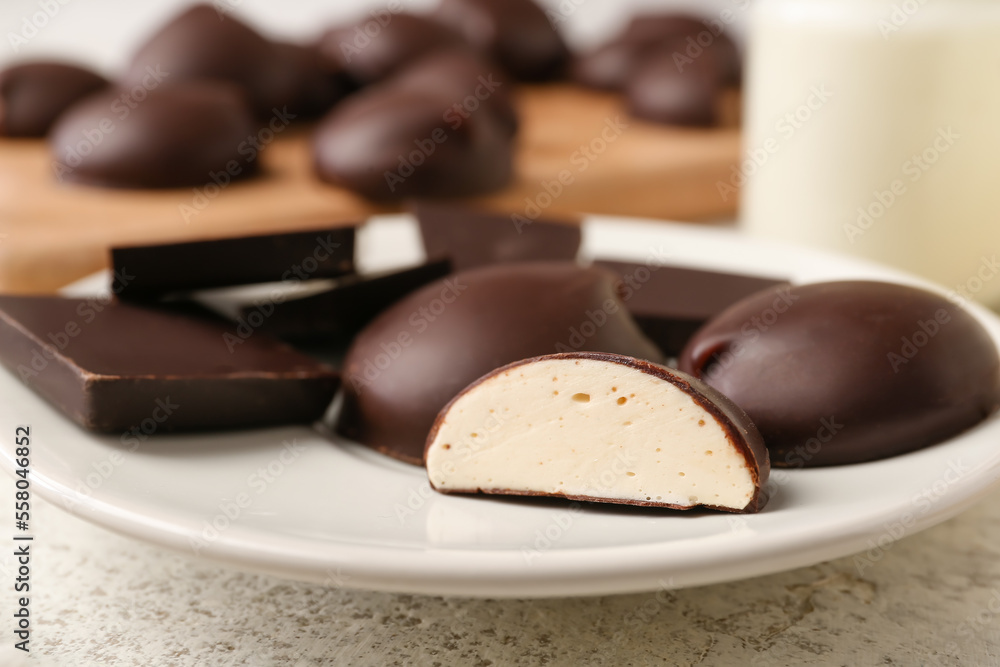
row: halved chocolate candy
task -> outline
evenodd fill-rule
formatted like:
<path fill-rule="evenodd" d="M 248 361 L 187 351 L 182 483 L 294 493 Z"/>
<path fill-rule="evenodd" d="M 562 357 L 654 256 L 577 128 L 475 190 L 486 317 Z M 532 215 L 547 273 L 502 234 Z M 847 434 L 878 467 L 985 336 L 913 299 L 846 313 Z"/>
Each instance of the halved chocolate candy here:
<path fill-rule="evenodd" d="M 979 322 L 961 306 L 936 293 L 905 285 L 864 281 L 844 281 L 768 289 L 737 303 L 704 326 L 691 340 L 680 357 L 680 368 L 725 393 L 749 414 L 766 441 L 775 467 L 797 467 L 848 464 L 893 456 L 938 443 L 976 425 L 1000 407 L 1000 362 L 995 341 Z"/>
<path fill-rule="evenodd" d="M 441 408 L 459 391 L 480 376 L 504 364 L 529 357 L 563 351 L 593 350 L 617 353 L 659 361 L 662 355 L 641 333 L 614 292 L 612 275 L 596 268 L 582 268 L 569 262 L 527 262 L 493 265 L 466 271 L 433 282 L 393 305 L 358 334 L 344 361 L 345 398 L 337 429 L 342 434 L 386 454 L 416 464 L 422 463 L 426 436 Z"/>
<path fill-rule="evenodd" d="M 125 432 L 151 419 L 161 431 L 248 427 L 311 422 L 320 418 L 328 407 L 339 384 L 338 374 L 332 369 L 259 332 L 245 340 L 235 336 L 231 322 L 96 299 L 1 296 L 0 301 L 0 361 L 31 388 L 80 425 L 94 431 Z"/>
<path fill-rule="evenodd" d="M 747 415 L 725 396 L 690 376 L 652 363 L 620 355 L 583 352 L 543 356 L 516 362 L 490 372 L 462 391 L 441 411 L 427 439 L 426 465 L 431 486 L 441 492 L 564 497 L 568 499 L 684 509 L 702 506 L 733 512 L 758 512 L 767 500 L 762 490 L 769 473 L 768 454 L 761 437 Z"/>

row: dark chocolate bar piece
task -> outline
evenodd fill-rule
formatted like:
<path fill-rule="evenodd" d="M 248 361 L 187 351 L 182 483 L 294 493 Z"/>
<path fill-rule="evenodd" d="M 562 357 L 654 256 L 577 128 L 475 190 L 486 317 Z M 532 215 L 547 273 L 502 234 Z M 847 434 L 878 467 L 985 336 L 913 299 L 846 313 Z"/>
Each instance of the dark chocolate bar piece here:
<path fill-rule="evenodd" d="M 570 220 L 540 219 L 533 220 L 520 216 L 494 213 L 467 207 L 421 201 L 411 204 L 410 209 L 418 220 L 426 253 L 429 258 L 449 257 L 456 271 L 494 263 L 543 260 L 575 261 L 581 242 L 580 224 Z"/>
<path fill-rule="evenodd" d="M 118 294 L 121 299 L 146 299 L 157 298 L 173 292 L 256 283 L 337 277 L 353 271 L 355 232 L 354 226 L 328 229 L 170 244 L 111 248 L 112 264 L 117 275 L 123 276 Z"/>
<path fill-rule="evenodd" d="M 598 260 L 595 265 L 603 267 L 618 275 L 620 279 L 616 286 L 620 296 L 644 333 L 668 355 L 676 356 L 696 331 L 710 319 L 741 299 L 765 289 L 785 284 L 785 280 L 716 272 L 683 267 Z"/>
<path fill-rule="evenodd" d="M 232 323 L 101 299 L 67 299 L 56 297 L 0 296 L 0 361 L 31 388 L 80 425 L 94 431 L 124 433 L 151 423 L 157 431 L 170 431 L 248 427 L 311 422 L 321 417 L 331 402 L 340 380 L 336 371 L 259 332 L 244 340 L 233 333 Z"/>
<path fill-rule="evenodd" d="M 354 275 L 346 277 L 328 290 L 300 298 L 294 298 L 275 303 L 268 303 L 266 308 L 258 305 L 241 308 L 241 320 L 250 322 L 255 318 L 262 319 L 258 329 L 283 339 L 301 343 L 338 341 L 350 338 L 389 306 L 428 283 L 448 275 L 451 271 L 450 261 L 440 260 L 411 268 L 369 276 Z"/>

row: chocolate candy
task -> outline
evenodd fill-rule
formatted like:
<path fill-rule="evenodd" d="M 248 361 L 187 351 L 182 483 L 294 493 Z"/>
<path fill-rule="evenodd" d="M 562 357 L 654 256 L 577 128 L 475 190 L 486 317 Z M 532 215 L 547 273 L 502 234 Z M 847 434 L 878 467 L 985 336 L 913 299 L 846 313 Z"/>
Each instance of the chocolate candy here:
<path fill-rule="evenodd" d="M 616 286 L 629 311 L 645 334 L 668 355 L 676 356 L 696 331 L 709 320 L 740 300 L 767 288 L 787 284 L 782 280 L 661 265 L 657 263 L 637 264 L 602 260 L 594 263 L 613 272 L 621 278 Z"/>
<path fill-rule="evenodd" d="M 351 275 L 340 280 L 331 288 L 312 295 L 267 304 L 264 309 L 257 305 L 241 308 L 240 319 L 248 323 L 260 317 L 261 323 L 258 329 L 283 339 L 300 343 L 320 343 L 343 342 L 358 332 L 386 308 L 428 283 L 442 278 L 452 272 L 450 262 L 442 260 L 402 270 L 372 275 Z"/>
<path fill-rule="evenodd" d="M 692 377 L 649 362 L 619 355 L 584 352 L 552 355 L 518 361 L 491 372 L 464 389 L 440 413 L 427 439 L 426 465 L 431 486 L 441 492 L 564 497 L 576 500 L 683 509 L 703 506 L 733 512 L 758 512 L 767 500 L 762 488 L 769 475 L 768 455 L 763 440 L 747 415 L 726 397 Z"/>
<path fill-rule="evenodd" d="M 287 109 L 287 113 L 293 115 L 295 120 L 312 118 L 325 114 L 337 102 L 354 90 L 354 84 L 343 70 L 323 59 L 316 47 L 289 43 L 274 43 L 273 48 L 284 75 L 277 77 L 274 93 L 271 98 L 274 104 L 268 111 L 273 114 L 273 109 Z"/>
<path fill-rule="evenodd" d="M 42 137 L 47 133 L 58 116 L 80 99 L 109 85 L 107 80 L 94 72 L 77 66 L 55 62 L 32 62 L 9 66 L 0 72 L 0 136 L 19 137 Z"/>
<path fill-rule="evenodd" d="M 162 431 L 262 426 L 289 423 L 306 423 L 319 419 L 330 403 L 340 381 L 335 371 L 260 333 L 244 340 L 236 338 L 229 323 L 96 299 L 92 300 L 6 296 L 0 297 L 0 362 L 65 415 L 89 430 L 124 433 L 151 421 Z"/>
<path fill-rule="evenodd" d="M 547 80 L 561 75 L 568 58 L 568 50 L 563 40 L 542 9 L 531 0 L 442 0 L 436 13 L 438 19 L 457 28 L 469 42 L 489 54 L 516 78 L 527 81 Z"/>
<path fill-rule="evenodd" d="M 630 113 L 636 117 L 667 124 L 696 126 L 710 126 L 719 122 L 719 101 L 723 91 L 723 86 L 718 66 L 708 53 L 687 63 L 678 63 L 673 48 L 662 48 L 649 53 L 635 66 L 626 83 L 625 90 Z"/>
<path fill-rule="evenodd" d="M 457 100 L 435 91 L 397 89 L 390 83 L 361 92 L 339 105 L 324 118 L 313 137 L 313 152 L 317 173 L 322 180 L 351 189 L 375 201 L 393 201 L 409 197 L 470 196 L 499 189 L 509 181 L 512 171 L 512 145 L 509 131 L 492 113 L 474 113 L 465 118 L 451 118 L 448 113 Z"/>
<path fill-rule="evenodd" d="M 460 123 L 474 114 L 491 113 L 501 122 L 511 136 L 515 135 L 519 124 L 516 110 L 512 101 L 513 85 L 501 68 L 466 49 L 449 49 L 435 52 L 422 58 L 391 80 L 396 90 L 433 91 L 450 103 L 442 118 L 451 124 Z"/>
<path fill-rule="evenodd" d="M 340 67 L 358 84 L 365 85 L 382 80 L 412 63 L 418 58 L 435 50 L 466 45 L 463 36 L 450 27 L 432 19 L 412 14 L 399 13 L 385 19 L 383 23 L 371 17 L 351 25 L 335 27 L 324 33 L 319 42 L 319 51 L 327 61 Z"/>
<path fill-rule="evenodd" d="M 675 67 L 686 68 L 693 60 L 705 58 L 711 61 L 713 71 L 723 85 L 738 85 L 740 80 L 741 62 L 739 51 L 726 33 L 718 33 L 701 19 L 690 15 L 669 13 L 665 14 L 642 14 L 635 16 L 619 36 L 589 52 L 574 58 L 571 69 L 571 77 L 582 84 L 599 89 L 618 90 L 624 87 L 635 69 L 654 51 L 661 51 L 675 61 Z"/>
<path fill-rule="evenodd" d="M 355 227 L 338 228 L 179 243 L 111 248 L 112 265 L 115 275 L 129 277 L 121 286 L 117 296 L 123 299 L 143 299 L 158 298 L 173 292 L 254 283 L 338 277 L 353 270 Z"/>
<path fill-rule="evenodd" d="M 503 215 L 465 207 L 427 202 L 419 202 L 410 206 L 418 220 L 427 257 L 448 257 L 457 271 L 493 263 L 538 260 L 575 260 L 581 241 L 579 222 L 538 219 L 532 220 L 519 216 Z"/>
<path fill-rule="evenodd" d="M 246 91 L 252 108 L 261 118 L 274 116 L 277 111 L 294 112 L 282 109 L 293 93 L 294 83 L 290 88 L 290 67 L 295 67 L 286 50 L 273 44 L 247 25 L 236 19 L 230 11 L 205 4 L 192 6 L 159 29 L 136 53 L 123 80 L 125 86 L 160 86 L 188 80 L 209 80 L 227 82 L 240 86 Z"/>
<path fill-rule="evenodd" d="M 601 270 L 557 262 L 535 262 L 489 266 L 458 273 L 428 285 L 400 301 L 379 316 L 357 336 L 344 361 L 345 399 L 337 428 L 340 433 L 391 456 L 416 464 L 422 462 L 426 436 L 440 409 L 465 386 L 495 368 L 514 361 L 543 354 L 577 350 L 605 351 L 658 361 L 662 355 L 641 333 L 613 292 L 613 276 Z"/>
<path fill-rule="evenodd" d="M 207 83 L 187 83 L 160 87 L 149 92 L 145 100 L 131 108 L 121 104 L 121 92 L 116 90 L 93 95 L 73 107 L 61 117 L 52 130 L 49 141 L 57 178 L 100 186 L 143 188 L 199 186 L 212 181 L 227 182 L 250 175 L 257 169 L 256 150 L 252 150 L 251 138 L 256 138 L 257 126 L 240 90 L 232 86 Z"/>
<path fill-rule="evenodd" d="M 933 292 L 896 284 L 854 281 L 769 289 L 733 305 L 698 332 L 680 356 L 680 369 L 704 380 L 744 408 L 763 435 L 775 466 L 793 467 L 849 464 L 892 456 L 938 443 L 976 425 L 1000 406 L 1000 364 L 995 343 L 977 320 L 960 306 Z"/>

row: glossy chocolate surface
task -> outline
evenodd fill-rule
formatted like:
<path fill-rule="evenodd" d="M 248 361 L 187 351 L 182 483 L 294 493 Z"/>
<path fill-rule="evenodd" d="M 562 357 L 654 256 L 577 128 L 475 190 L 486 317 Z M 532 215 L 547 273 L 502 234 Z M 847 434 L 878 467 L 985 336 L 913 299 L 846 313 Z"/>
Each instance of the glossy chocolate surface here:
<path fill-rule="evenodd" d="M 240 90 L 230 85 L 206 83 L 188 83 L 161 87 L 151 91 L 145 99 L 131 108 L 120 106 L 122 92 L 117 89 L 92 95 L 62 115 L 49 135 L 56 178 L 100 186 L 138 188 L 196 187 L 212 183 L 215 188 L 252 174 L 257 168 L 257 151 L 251 142 L 256 139 L 258 128 Z"/>
<path fill-rule="evenodd" d="M 709 320 L 740 300 L 762 290 L 788 283 L 783 280 L 664 265 L 654 262 L 644 264 L 599 260 L 594 264 L 614 272 L 619 278 L 616 287 L 627 308 L 647 336 L 670 356 L 678 355 L 694 333 Z"/>
<path fill-rule="evenodd" d="M 613 291 L 613 275 L 602 270 L 557 261 L 495 265 L 458 273 L 428 285 L 393 305 L 358 335 L 344 362 L 345 402 L 337 428 L 340 433 L 391 456 L 420 465 L 427 435 L 439 411 L 464 387 L 485 374 L 505 364 L 538 355 L 579 350 L 602 351 L 659 361 L 662 354 L 642 334 Z"/>
<path fill-rule="evenodd" d="M 421 57 L 436 50 L 462 46 L 466 44 L 462 35 L 451 27 L 427 17 L 405 13 L 397 13 L 380 19 L 368 16 L 356 23 L 332 28 L 320 38 L 318 47 L 324 59 L 339 66 L 358 84 L 365 85 L 379 81 L 408 66 Z"/>
<path fill-rule="evenodd" d="M 397 201 L 409 197 L 470 196 L 500 189 L 510 180 L 512 172 L 512 145 L 509 129 L 491 113 L 472 113 L 466 118 L 451 118 L 448 114 L 457 100 L 439 91 L 397 89 L 390 82 L 360 93 L 340 104 L 323 119 L 313 137 L 313 155 L 317 173 L 322 180 L 353 190 L 370 199 L 378 201 Z"/>
<path fill-rule="evenodd" d="M 174 292 L 243 284 L 338 277 L 353 270 L 355 227 L 336 228 L 180 243 L 112 248 L 111 255 L 114 275 L 129 277 L 118 293 L 120 299 L 144 299 L 155 298 Z"/>
<path fill-rule="evenodd" d="M 161 431 L 264 426 L 289 423 L 307 423 L 318 419 L 328 407 L 340 380 L 333 370 L 261 333 L 238 340 L 229 322 L 112 302 L 108 299 L 74 299 L 4 296 L 0 298 L 0 361 L 14 374 L 77 423 L 91 430 L 124 433 L 153 417 Z"/>
<path fill-rule="evenodd" d="M 541 7 L 531 0 L 442 0 L 435 15 L 440 20 L 458 29 L 468 41 L 492 57 L 516 78 L 527 81 L 538 81 L 551 79 L 561 75 L 568 59 L 569 52 L 561 36 Z"/>
<path fill-rule="evenodd" d="M 938 443 L 976 425 L 1000 405 L 1000 362 L 994 341 L 978 321 L 958 305 L 935 293 L 896 284 L 857 281 L 824 283 L 767 290 L 742 301 L 722 313 L 696 334 L 682 354 L 679 369 L 699 377 L 732 399 L 749 414 L 765 439 L 774 466 L 794 467 L 848 464 L 893 456 Z"/>
<path fill-rule="evenodd" d="M 517 113 L 512 100 L 514 85 L 504 70 L 494 63 L 467 49 L 448 49 L 434 52 L 418 60 L 400 72 L 391 82 L 396 90 L 423 91 L 433 91 L 449 103 L 442 117 L 451 124 L 463 121 L 470 116 L 490 112 L 507 128 L 510 136 L 515 135 L 519 124 Z"/>
<path fill-rule="evenodd" d="M 206 80 L 232 83 L 244 89 L 255 113 L 262 118 L 273 117 L 275 108 L 289 103 L 289 65 L 288 54 L 236 17 L 231 8 L 223 3 L 218 5 L 201 4 L 190 7 L 165 24 L 138 49 L 122 81 L 123 86 L 166 86 L 189 80 Z"/>
<path fill-rule="evenodd" d="M 19 137 L 42 137 L 46 134 L 59 115 L 78 101 L 108 85 L 108 81 L 103 77 L 87 69 L 64 63 L 40 61 L 12 65 L 0 71 L 0 136 Z"/>
<path fill-rule="evenodd" d="M 449 258 L 457 271 L 494 263 L 539 260 L 576 260 L 582 234 L 576 221 L 532 220 L 522 217 L 494 213 L 473 208 L 426 201 L 412 203 L 411 210 L 418 219 L 426 255 L 432 258 Z"/>
<path fill-rule="evenodd" d="M 718 28 L 692 15 L 671 13 L 663 14 L 637 14 L 618 36 L 592 50 L 575 56 L 571 68 L 571 77 L 582 84 L 599 89 L 618 90 L 624 87 L 636 69 L 655 51 L 664 51 L 682 67 L 689 65 L 693 60 L 705 58 L 711 61 L 711 69 L 723 85 L 738 85 L 741 77 L 741 56 L 732 39 Z"/>

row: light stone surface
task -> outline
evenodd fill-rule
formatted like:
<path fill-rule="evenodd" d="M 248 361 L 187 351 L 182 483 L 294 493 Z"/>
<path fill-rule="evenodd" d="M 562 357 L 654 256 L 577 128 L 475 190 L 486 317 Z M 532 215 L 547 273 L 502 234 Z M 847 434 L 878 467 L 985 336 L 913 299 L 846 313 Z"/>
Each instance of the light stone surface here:
<path fill-rule="evenodd" d="M 772 576 L 693 589 L 607 597 L 519 601 L 440 598 L 349 590 L 349 572 L 324 587 L 244 573 L 119 536 L 72 516 L 34 496 L 33 633 L 31 660 L 12 648 L 11 628 L 2 630 L 1 666 L 28 665 L 135 667 L 157 666 L 482 665 L 693 665 L 1000 665 L 1000 495 L 999 491 L 963 515 L 924 532 L 889 545 L 868 562 L 852 557 Z M 12 548 L 0 560 L 3 618 L 10 619 L 14 604 Z"/>

